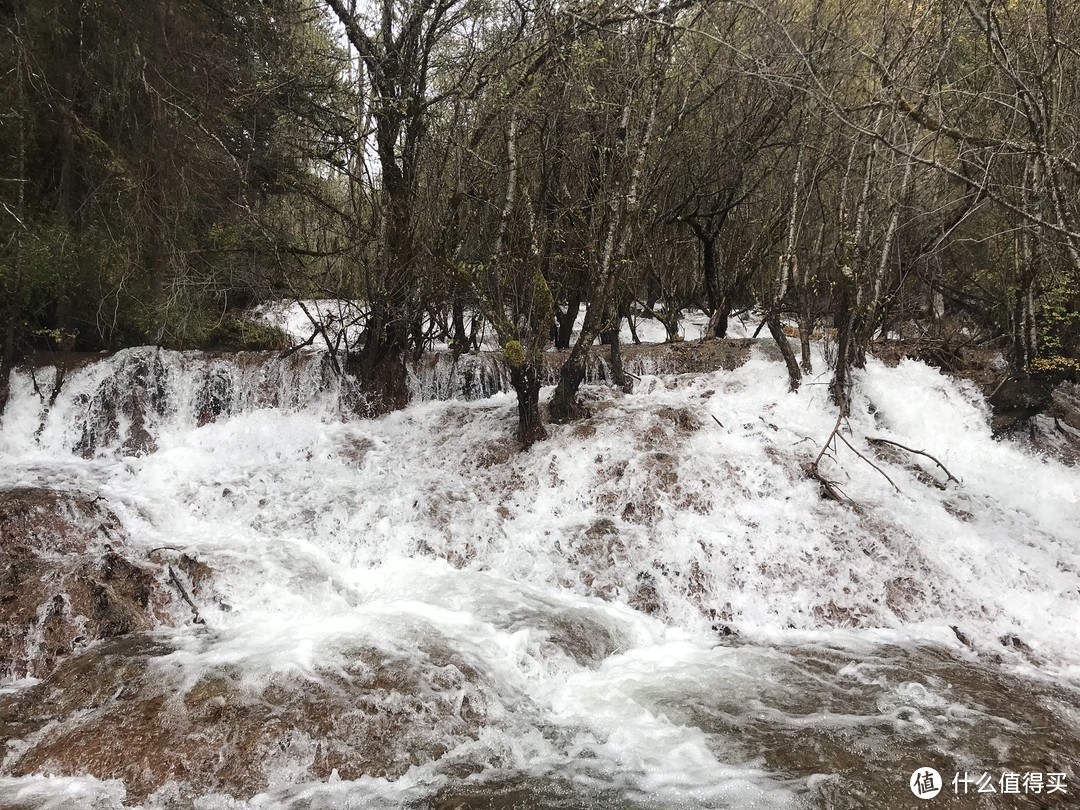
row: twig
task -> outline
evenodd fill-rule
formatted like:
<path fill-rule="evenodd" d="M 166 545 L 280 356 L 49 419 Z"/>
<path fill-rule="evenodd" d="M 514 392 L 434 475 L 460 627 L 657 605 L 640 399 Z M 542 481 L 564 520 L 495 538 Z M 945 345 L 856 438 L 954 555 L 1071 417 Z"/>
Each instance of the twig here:
<path fill-rule="evenodd" d="M 839 488 L 838 484 L 824 477 L 819 468 L 819 464 L 837 435 L 843 419 L 842 411 L 838 416 L 834 426 L 814 461 L 805 465 L 804 470 L 808 477 L 819 482 L 823 496 L 837 502 L 855 505 L 853 501 Z"/>
<path fill-rule="evenodd" d="M 961 483 L 939 460 L 930 454 L 920 450 L 916 450 L 891 440 L 878 437 L 867 439 L 868 443 L 873 444 L 886 444 L 894 446 L 907 451 L 911 453 L 921 455 L 930 459 L 945 472 L 949 480 L 959 484 Z"/>
<path fill-rule="evenodd" d="M 890 477 L 879 467 L 867 458 L 852 445 L 839 431 L 836 436 L 842 440 L 853 452 L 882 475 L 894 488 L 898 493 L 902 493 L 900 489 Z"/>
<path fill-rule="evenodd" d="M 857 508 L 857 504 L 841 490 L 837 482 L 832 481 L 824 477 L 815 463 L 807 463 L 804 467 L 804 471 L 808 477 L 818 482 L 821 490 L 822 496 L 840 503 L 847 503 Z"/>
<path fill-rule="evenodd" d="M 816 471 L 817 466 L 833 439 L 837 434 L 843 419 L 843 413 L 841 412 L 838 416 L 835 424 L 833 428 L 822 447 L 822 448 L 818 455 L 812 463 L 812 465 Z"/>
<path fill-rule="evenodd" d="M 54 405 L 59 395 L 66 376 L 66 368 L 58 363 L 56 367 L 51 395 L 50 395 L 48 404 L 51 409 Z"/>
<path fill-rule="evenodd" d="M 306 340 L 293 346 L 279 354 L 279 359 L 285 359 L 298 351 L 304 347 L 313 345 L 315 338 L 320 334 L 320 330 L 316 329 Z"/>
<path fill-rule="evenodd" d="M 724 428 L 723 424 L 719 421 L 715 415 L 710 414 L 711 418 L 722 428 Z"/>
<path fill-rule="evenodd" d="M 312 325 L 316 331 L 309 339 L 313 342 L 317 335 L 321 334 L 326 345 L 328 354 L 333 370 L 338 377 L 344 376 L 337 358 L 337 352 L 340 346 L 340 340 L 341 334 L 338 335 L 338 340 L 333 345 L 326 330 L 327 322 L 322 319 L 316 319 L 310 312 L 307 307 L 301 299 L 297 298 L 296 303 Z"/>
<path fill-rule="evenodd" d="M 39 386 L 33 366 L 31 365 L 29 369 L 34 391 L 39 397 L 42 404 L 45 404 L 45 397 Z"/>
<path fill-rule="evenodd" d="M 993 392 L 987 397 L 987 401 L 992 400 L 1001 389 L 1011 378 L 1011 374 L 1006 374 L 1001 381 L 995 388 Z"/>

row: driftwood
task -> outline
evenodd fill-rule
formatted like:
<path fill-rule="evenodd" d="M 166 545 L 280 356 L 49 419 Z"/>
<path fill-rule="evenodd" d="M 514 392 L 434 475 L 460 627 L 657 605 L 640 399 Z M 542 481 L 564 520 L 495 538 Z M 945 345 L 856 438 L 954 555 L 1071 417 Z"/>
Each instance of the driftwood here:
<path fill-rule="evenodd" d="M 836 482 L 825 477 L 820 468 L 821 460 L 838 439 L 842 442 L 863 461 L 883 476 L 898 493 L 902 492 L 898 485 L 888 476 L 886 472 L 857 449 L 853 445 L 840 431 L 845 417 L 841 410 L 831 431 L 814 460 L 805 464 L 803 469 L 808 477 L 817 481 L 821 487 L 822 497 L 842 503 L 854 504 L 851 498 L 846 495 Z M 934 462 L 947 476 L 947 480 L 960 484 L 960 480 L 938 459 L 925 451 L 914 449 L 889 439 L 878 437 L 867 437 L 867 443 L 875 446 L 890 445 L 914 454 L 923 456 Z"/>

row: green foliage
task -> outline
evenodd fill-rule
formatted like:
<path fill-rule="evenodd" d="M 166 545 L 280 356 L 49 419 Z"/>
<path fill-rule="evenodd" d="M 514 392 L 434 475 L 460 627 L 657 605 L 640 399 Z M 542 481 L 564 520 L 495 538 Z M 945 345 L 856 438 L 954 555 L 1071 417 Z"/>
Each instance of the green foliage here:
<path fill-rule="evenodd" d="M 1071 284 L 1064 284 L 1054 289 L 1046 296 L 1037 321 L 1039 325 L 1039 353 L 1042 358 L 1063 360 L 1065 356 L 1075 355 L 1080 346 L 1080 292 Z"/>
<path fill-rule="evenodd" d="M 78 336 L 77 331 L 71 332 L 56 328 L 51 329 L 41 329 L 35 330 L 32 334 L 34 337 L 46 340 L 51 348 L 55 350 L 69 350 L 74 344 Z"/>

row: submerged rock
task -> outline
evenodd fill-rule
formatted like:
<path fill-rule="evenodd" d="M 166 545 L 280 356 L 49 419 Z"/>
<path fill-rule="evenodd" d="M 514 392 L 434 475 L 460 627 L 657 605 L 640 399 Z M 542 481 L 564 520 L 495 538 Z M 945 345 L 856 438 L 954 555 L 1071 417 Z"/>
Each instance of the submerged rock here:
<path fill-rule="evenodd" d="M 169 621 L 172 594 L 162 581 L 158 567 L 136 560 L 117 517 L 97 498 L 45 489 L 24 488 L 0 492 L 0 655 L 0 678 L 46 677 L 67 657 L 98 640 L 144 630 Z"/>
<path fill-rule="evenodd" d="M 307 672 L 288 670 L 256 676 L 231 663 L 202 669 L 190 666 L 190 651 L 177 652 L 172 643 L 150 634 L 137 634 L 103 643 L 66 662 L 46 681 L 0 699 L 0 737 L 7 739 L 2 775 L 19 776 L 42 773 L 124 780 L 128 800 L 140 802 L 164 787 L 187 797 L 219 792 L 245 798 L 283 784 L 339 777 L 348 780 L 366 775 L 397 778 L 412 766 L 438 759 L 459 744 L 476 739 L 489 719 L 488 691 L 477 672 L 451 651 L 430 650 L 408 660 L 369 647 L 349 652 L 344 663 Z"/>

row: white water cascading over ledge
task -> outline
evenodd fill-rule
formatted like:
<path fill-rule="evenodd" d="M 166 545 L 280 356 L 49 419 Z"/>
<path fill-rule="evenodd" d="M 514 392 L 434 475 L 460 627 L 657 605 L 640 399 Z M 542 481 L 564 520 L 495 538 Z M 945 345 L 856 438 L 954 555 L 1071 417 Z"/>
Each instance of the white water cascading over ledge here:
<path fill-rule="evenodd" d="M 68 368 L 51 366 L 12 374 L 11 404 L 4 419 L 12 425 L 2 435 L 26 447 L 32 444 L 89 457 L 103 453 L 138 455 L 153 450 L 160 432 L 193 429 L 213 421 L 269 408 L 289 412 L 302 411 L 325 418 L 354 418 L 364 412 L 364 401 L 352 376 L 341 373 L 327 352 L 298 352 L 285 357 L 269 352 L 225 354 L 171 351 L 142 346 Z M 410 365 L 408 377 L 413 398 L 418 401 L 455 398 L 473 400 L 510 390 L 506 368 L 489 353 L 456 357 L 441 352 Z"/>
<path fill-rule="evenodd" d="M 595 389 L 592 417 L 550 430 L 552 438 L 520 453 L 514 441 L 516 404 L 491 356 L 436 357 L 413 371 L 414 405 L 375 420 L 358 417 L 353 391 L 320 354 L 216 356 L 135 349 L 69 371 L 51 407 L 52 371 L 16 372 L 0 431 L 0 489 L 48 487 L 107 505 L 138 551 L 187 553 L 213 571 L 213 587 L 194 597 L 203 625 L 179 601 L 172 627 L 92 645 L 102 658 L 80 671 L 104 678 L 80 704 L 64 667 L 37 687 L 28 679 L 0 686 L 0 727 L 42 709 L 36 691 L 52 685 L 71 712 L 17 727 L 0 764 L 0 804 L 75 804 L 222 807 L 905 807 L 911 771 L 1065 771 L 1072 800 L 1080 789 L 1080 471 L 991 436 L 987 404 L 975 388 L 913 361 L 890 369 L 872 359 L 858 376 L 847 440 L 881 469 L 877 472 L 842 444 L 821 468 L 857 506 L 824 500 L 801 466 L 815 456 L 836 420 L 822 377 L 790 396 L 783 366 L 756 348 L 739 368 L 698 374 L 642 375 L 633 395 Z M 90 744 L 107 729 L 113 748 L 139 738 L 146 755 L 131 766 Z M 876 436 L 931 453 L 961 480 L 955 484 L 929 459 L 865 442 Z M 222 747 L 215 763 L 183 748 L 187 738 Z M 136 723 L 187 729 L 179 738 L 156 737 Z M 197 777 L 176 765 L 182 755 L 212 773 Z M 988 807 L 1041 806 L 1023 795 Z M 229 736 L 221 718 L 257 733 Z"/>
<path fill-rule="evenodd" d="M 213 353 L 172 351 L 141 346 L 66 367 L 49 366 L 12 374 L 11 403 L 4 420 L 14 423 L 2 435 L 26 449 L 32 444 L 90 457 L 104 453 L 139 455 L 153 450 L 161 431 L 194 429 L 216 420 L 270 408 L 288 412 L 302 411 L 326 418 L 356 418 L 366 412 L 364 398 L 355 380 L 324 351 L 297 352 L 284 357 L 272 352 Z M 506 366 L 494 352 L 466 353 L 436 352 L 410 363 L 406 373 L 413 402 L 451 399 L 473 401 L 512 391 Z M 607 361 L 596 351 L 587 367 L 586 383 L 604 383 L 611 375 Z M 627 370 L 640 376 L 665 367 L 665 362 L 631 353 Z M 548 384 L 557 382 L 557 366 L 553 361 L 545 371 Z"/>

